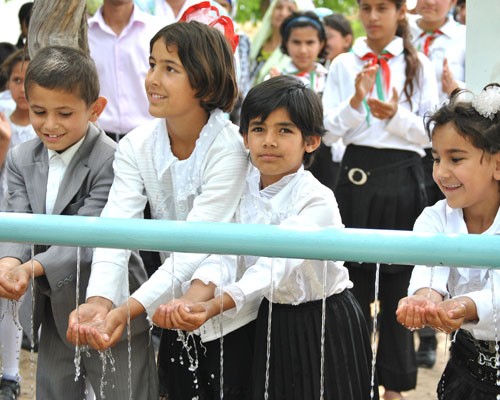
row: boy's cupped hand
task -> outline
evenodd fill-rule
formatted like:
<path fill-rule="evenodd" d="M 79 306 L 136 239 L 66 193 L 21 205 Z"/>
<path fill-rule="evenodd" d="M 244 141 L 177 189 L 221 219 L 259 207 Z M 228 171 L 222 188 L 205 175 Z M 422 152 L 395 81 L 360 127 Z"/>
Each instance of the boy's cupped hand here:
<path fill-rule="evenodd" d="M 0 297 L 12 300 L 19 300 L 28 289 L 32 273 L 28 264 L 23 264 L 16 266 L 0 266 Z"/>
<path fill-rule="evenodd" d="M 109 335 L 106 334 L 105 325 L 105 320 L 110 312 L 108 307 L 104 305 L 95 303 L 84 303 L 72 312 L 69 317 L 67 334 L 66 335 L 68 341 L 75 345 L 87 345 L 96 350 L 103 350 L 110 347 L 109 340 Z"/>

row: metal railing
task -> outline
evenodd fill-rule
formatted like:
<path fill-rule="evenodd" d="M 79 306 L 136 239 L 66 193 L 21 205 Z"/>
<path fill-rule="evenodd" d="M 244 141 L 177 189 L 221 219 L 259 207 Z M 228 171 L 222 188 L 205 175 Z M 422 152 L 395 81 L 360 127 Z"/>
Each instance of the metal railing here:
<path fill-rule="evenodd" d="M 237 254 L 279 257 L 407 264 L 462 266 L 500 268 L 500 235 L 435 234 L 404 231 L 355 229 L 283 227 L 269 225 L 189 222 L 133 219 L 117 219 L 90 217 L 13 213 L 0 213 L 0 242 L 15 242 L 31 244 L 50 244 L 70 246 L 121 248 L 140 250 L 173 251 L 196 253 Z"/>

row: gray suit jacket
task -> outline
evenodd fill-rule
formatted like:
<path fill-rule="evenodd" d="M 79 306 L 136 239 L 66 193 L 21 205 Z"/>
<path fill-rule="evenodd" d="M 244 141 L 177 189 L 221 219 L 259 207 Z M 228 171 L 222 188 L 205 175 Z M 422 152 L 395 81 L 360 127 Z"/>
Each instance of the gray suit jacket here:
<path fill-rule="evenodd" d="M 54 205 L 53 214 L 64 215 L 99 216 L 106 202 L 113 179 L 113 171 L 112 166 L 116 144 L 93 124 L 89 124 L 88 132 L 81 146 L 68 166 L 63 179 Z M 75 309 L 76 303 L 77 249 L 73 247 L 35 245 L 35 259 L 44 266 L 45 276 L 37 278 L 35 288 L 34 329 L 35 333 L 44 317 L 44 312 L 52 312 L 59 336 L 65 341 L 69 313 Z M 45 214 L 46 193 L 49 163 L 47 149 L 38 138 L 19 145 L 10 151 L 6 164 L 8 180 L 8 192 L 5 210 L 11 212 Z M 81 248 L 80 259 L 80 304 L 85 301 L 86 289 L 90 274 L 93 248 Z M 31 258 L 31 246 L 26 244 L 0 243 L 0 257 L 16 257 L 23 263 Z M 130 289 L 133 291 L 148 278 L 138 254 L 133 254 L 130 263 Z M 27 331 L 31 331 L 31 301 L 25 301 L 21 311 L 21 319 Z M 146 329 L 148 325 L 144 319 L 140 319 L 132 325 L 135 331 Z"/>

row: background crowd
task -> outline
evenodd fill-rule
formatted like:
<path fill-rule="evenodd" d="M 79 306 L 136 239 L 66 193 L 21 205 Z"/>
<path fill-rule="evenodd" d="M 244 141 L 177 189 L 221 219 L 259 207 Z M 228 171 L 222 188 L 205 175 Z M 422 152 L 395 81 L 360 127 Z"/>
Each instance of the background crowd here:
<path fill-rule="evenodd" d="M 131 218 L 282 224 L 307 224 L 356 228 L 411 230 L 424 209 L 449 197 L 436 178 L 436 150 L 428 136 L 435 133 L 423 120 L 453 94 L 465 87 L 465 0 L 360 0 L 337 7 L 316 7 L 312 0 L 274 0 L 267 2 L 208 1 L 218 18 L 233 19 L 234 27 L 222 29 L 233 48 L 218 43 L 218 36 L 194 23 L 185 32 L 181 20 L 199 11 L 198 0 L 105 0 L 89 3 L 88 38 L 91 60 L 85 80 L 97 90 L 89 99 L 79 83 L 67 86 L 50 82 L 50 63 L 27 57 L 28 28 L 33 3 L 26 3 L 19 11 L 20 36 L 16 44 L 0 43 L 0 211 L 36 212 L 30 195 L 30 182 L 21 182 L 27 149 L 34 154 L 40 150 L 46 185 L 37 189 L 46 200 L 39 212 Z M 50 386 L 44 371 L 56 368 L 63 377 L 63 362 L 50 360 L 55 348 L 60 349 L 61 359 L 71 365 L 74 353 L 70 343 L 83 343 L 101 351 L 113 344 L 117 354 L 125 355 L 126 345 L 118 340 L 123 332 L 123 317 L 132 317 L 135 342 L 134 361 L 145 367 L 131 379 L 136 398 L 155 398 L 158 384 L 161 398 L 217 398 L 222 390 L 225 398 L 240 398 L 252 385 L 254 398 L 261 398 L 262 336 L 268 286 L 260 287 L 256 278 L 271 268 L 267 260 L 243 258 L 214 261 L 207 255 L 98 250 L 82 256 L 87 264 L 86 289 L 79 315 L 71 314 L 74 296 L 58 300 L 52 286 L 61 282 L 50 248 L 37 250 L 37 294 L 45 299 L 40 331 L 31 339 L 40 345 L 38 396 L 54 399 L 72 390 L 71 374 Z M 397 399 L 417 385 L 417 367 L 433 368 L 436 358 L 435 311 L 423 312 L 418 324 L 395 315 L 401 299 L 407 297 L 412 271 L 409 266 L 381 265 L 376 376 L 385 400 Z M 345 388 L 362 388 L 361 393 L 327 391 L 327 398 L 369 398 L 370 349 L 366 337 L 373 324 L 375 265 L 347 263 L 333 266 L 329 294 L 331 319 L 343 312 L 349 328 L 330 331 L 332 344 L 348 336 L 360 347 L 341 355 L 329 348 L 326 362 L 336 365 L 341 359 L 352 358 L 354 365 L 347 376 L 334 368 L 326 380 L 332 387 L 343 381 Z M 19 366 L 23 309 L 31 310 L 31 295 L 20 287 L 0 290 L 0 330 L 2 369 L 0 399 L 18 398 L 20 384 Z M 284 291 L 278 309 L 272 323 L 279 335 L 290 335 L 295 324 L 284 318 L 290 306 L 301 325 L 310 311 L 296 307 L 310 305 L 321 298 L 311 282 L 318 278 L 314 265 L 284 261 L 275 287 Z M 300 162 L 279 174 L 280 180 L 268 179 L 270 172 L 258 163 L 255 142 L 251 141 L 255 132 L 272 131 L 270 122 L 280 118 L 294 126 L 305 144 L 301 148 L 283 147 L 288 154 L 296 154 Z M 147 347 L 148 324 L 146 312 L 158 327 L 198 331 L 191 346 L 208 348 L 200 363 L 199 384 L 192 388 L 193 371 L 170 362 L 185 350 L 174 330 L 154 328 L 154 336 L 161 336 L 157 366 L 143 347 Z M 217 383 L 219 334 L 209 312 L 194 323 L 183 307 L 198 315 L 196 305 L 218 298 L 224 286 L 235 284 L 224 310 L 224 336 L 229 374 L 222 389 Z M 61 126 L 70 127 L 58 105 L 46 101 L 52 91 L 69 95 L 68 104 L 82 102 L 80 132 L 65 146 L 56 144 Z M 83 203 L 59 204 L 80 169 L 74 166 L 82 153 L 93 156 L 109 171 L 77 185 Z M 11 279 L 26 282 L 19 270 L 30 265 L 26 249 L 0 247 L 0 271 Z M 293 361 L 272 360 L 273 383 L 281 390 L 290 376 L 305 375 L 305 369 L 292 369 Z M 315 369 L 296 389 L 299 397 L 316 396 L 319 371 Z M 95 385 L 99 358 L 89 358 L 78 391 Z M 201 272 L 218 263 L 228 266 L 228 280 L 215 281 Z M 282 99 L 283 93 L 296 97 L 316 120 L 302 121 L 296 108 Z M 301 364 L 318 356 L 300 340 L 290 339 L 299 348 Z M 296 206 L 307 198 L 302 208 L 290 210 L 279 197 L 289 190 Z M 60 49 L 43 53 L 63 63 L 71 56 Z M 414 349 L 414 335 L 405 325 L 420 328 L 419 350 Z M 330 190 L 310 199 L 318 181 Z M 334 215 L 317 214 L 326 200 Z M 38 135 L 46 147 L 35 148 L 31 140 Z M 124 398 L 124 392 L 105 393 L 108 398 Z M 162 106 L 163 100 L 176 92 L 176 100 Z M 238 369 L 243 358 L 254 368 Z M 175 286 L 175 301 L 164 290 Z M 117 356 L 117 365 L 127 365 L 126 357 Z M 119 143 L 113 161 L 107 158 Z M 47 77 L 38 75 L 35 70 L 47 70 Z M 100 141 L 87 151 L 89 140 Z M 489 155 L 499 151 L 484 146 Z M 247 148 L 254 170 L 248 166 Z M 489 233 L 490 225 L 476 233 Z M 280 146 L 263 142 L 263 148 Z M 126 391 L 126 382 L 115 382 Z"/>

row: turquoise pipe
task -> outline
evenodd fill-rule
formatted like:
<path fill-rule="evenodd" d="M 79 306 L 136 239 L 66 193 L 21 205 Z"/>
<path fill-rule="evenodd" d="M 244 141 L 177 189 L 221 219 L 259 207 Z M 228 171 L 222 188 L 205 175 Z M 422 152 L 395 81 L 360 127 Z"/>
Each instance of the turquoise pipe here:
<path fill-rule="evenodd" d="M 431 234 L 403 231 L 352 229 L 283 227 L 264 225 L 252 225 L 133 219 L 116 219 L 92 217 L 9 213 L 0 213 L 0 242 L 9 242 L 62 245 L 67 246 L 122 248 L 147 250 L 204 253 L 256 255 L 261 256 L 391 263 L 411 265 L 415 264 L 484 267 L 500 267 L 500 235 Z"/>

